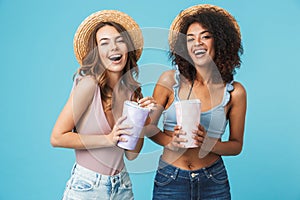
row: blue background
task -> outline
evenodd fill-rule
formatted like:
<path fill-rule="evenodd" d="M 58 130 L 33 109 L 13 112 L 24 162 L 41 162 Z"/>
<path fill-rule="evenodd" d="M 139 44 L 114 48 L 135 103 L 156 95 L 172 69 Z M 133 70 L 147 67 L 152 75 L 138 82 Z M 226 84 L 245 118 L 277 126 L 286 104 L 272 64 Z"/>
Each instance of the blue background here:
<path fill-rule="evenodd" d="M 137 21 L 142 28 L 155 27 L 167 29 L 180 10 L 199 3 L 211 3 L 225 8 L 235 16 L 241 28 L 245 52 L 242 57 L 243 63 L 235 79 L 243 83 L 248 93 L 248 108 L 245 133 L 244 151 L 238 156 L 224 158 L 230 178 L 233 200 L 276 199 L 300 200 L 300 140 L 299 131 L 300 127 L 299 112 L 300 85 L 299 81 L 300 67 L 298 62 L 300 49 L 300 24 L 300 0 L 279 1 L 243 0 L 236 1 L 222 0 L 183 0 L 179 1 L 163 0 L 142 1 L 136 0 L 85 1 L 81 0 L 48 1 L 28 0 L 0 0 L 0 52 L 2 77 L 0 79 L 1 105 L 0 184 L 0 200 L 10 199 L 47 200 L 60 199 L 74 161 L 74 150 L 66 149 L 52 148 L 49 141 L 52 128 L 59 113 L 68 97 L 72 83 L 72 76 L 78 66 L 73 51 L 72 41 L 75 31 L 83 19 L 93 12 L 104 9 L 116 9 L 127 13 Z M 159 74 L 170 66 L 165 49 L 146 48 L 139 63 L 141 67 L 141 82 L 145 84 L 143 90 L 145 95 L 151 95 L 153 86 Z M 146 200 L 151 198 L 154 173 L 154 169 L 131 174 L 136 200 Z M 159 151 L 160 147 L 147 140 L 141 156 L 149 152 Z M 143 161 L 142 165 L 156 164 L 158 157 Z M 157 41 L 149 34 L 145 40 L 152 42 Z M 161 44 L 166 48 L 166 40 Z"/>

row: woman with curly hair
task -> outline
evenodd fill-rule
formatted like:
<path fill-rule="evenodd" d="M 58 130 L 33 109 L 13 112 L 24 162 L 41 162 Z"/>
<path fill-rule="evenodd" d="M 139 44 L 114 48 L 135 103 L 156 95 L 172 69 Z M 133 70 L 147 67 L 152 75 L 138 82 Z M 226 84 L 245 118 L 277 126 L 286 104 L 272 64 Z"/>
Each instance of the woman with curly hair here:
<path fill-rule="evenodd" d="M 147 102 L 142 106 L 150 108 L 154 102 L 152 97 L 142 97 L 140 85 L 136 80 L 138 73 L 137 61 L 141 55 L 143 44 L 142 33 L 137 23 L 128 15 L 119 11 L 111 10 L 103 10 L 92 14 L 84 20 L 78 28 L 74 38 L 74 50 L 78 61 L 81 66 L 78 70 L 69 99 L 60 114 L 52 131 L 51 143 L 54 147 L 75 148 L 76 162 L 73 168 L 63 196 L 63 200 L 74 199 L 101 199 L 105 200 L 112 199 L 133 199 L 132 185 L 124 163 L 124 154 L 128 160 L 135 159 L 142 148 L 143 142 L 143 137 L 139 138 L 134 150 L 125 150 L 117 146 L 119 141 L 127 142 L 124 136 L 129 134 L 129 130 L 133 127 L 123 123 L 127 116 L 121 116 L 124 100 L 138 101 L 140 99 Z"/>
<path fill-rule="evenodd" d="M 163 73 L 159 79 L 154 90 L 153 97 L 161 108 L 156 114 L 152 128 L 148 132 L 150 138 L 157 143 L 164 146 L 164 150 L 159 162 L 159 166 L 155 178 L 153 196 L 154 200 L 169 199 L 231 199 L 230 188 L 226 170 L 221 156 L 232 155 L 237 155 L 242 151 L 246 108 L 246 91 L 242 85 L 232 79 L 236 69 L 241 65 L 240 56 L 242 50 L 241 39 L 239 27 L 235 19 L 225 10 L 216 6 L 208 5 L 196 5 L 181 12 L 172 23 L 169 36 L 170 56 L 175 65 L 175 69 Z M 174 105 L 178 100 L 197 99 L 201 101 L 201 114 L 198 129 L 193 131 L 195 148 L 185 148 L 186 140 L 181 136 L 186 134 L 176 121 L 176 110 Z M 163 131 L 153 129 L 157 124 L 160 114 L 164 115 L 163 126 Z M 222 141 L 221 137 L 229 121 L 229 141 Z"/>

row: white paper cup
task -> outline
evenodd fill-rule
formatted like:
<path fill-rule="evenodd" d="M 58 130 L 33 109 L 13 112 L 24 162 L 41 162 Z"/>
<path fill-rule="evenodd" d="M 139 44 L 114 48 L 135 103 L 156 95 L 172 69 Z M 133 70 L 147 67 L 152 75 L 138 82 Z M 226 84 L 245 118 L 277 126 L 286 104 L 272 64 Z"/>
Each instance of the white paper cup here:
<path fill-rule="evenodd" d="M 186 135 L 180 135 L 180 138 L 184 138 L 187 139 L 187 142 L 183 142 L 181 143 L 185 145 L 185 148 L 192 148 L 199 147 L 195 144 L 195 140 L 192 138 L 194 134 L 192 132 L 193 130 L 197 130 L 200 122 L 201 108 L 201 104 L 200 100 L 196 99 L 193 99 L 189 100 L 182 100 L 175 102 L 177 125 L 181 126 L 183 131 L 186 132 Z"/>
<path fill-rule="evenodd" d="M 124 102 L 123 111 L 123 116 L 127 116 L 127 118 L 121 123 L 126 124 L 132 126 L 132 129 L 128 129 L 128 131 L 132 134 L 130 135 L 122 135 L 123 139 L 124 138 L 128 140 L 125 142 L 119 141 L 117 145 L 118 146 L 124 149 L 132 150 L 136 148 L 135 147 L 140 136 L 140 134 L 143 128 L 149 112 L 149 108 L 143 108 L 138 105 L 137 102 L 131 101 L 126 101 Z"/>

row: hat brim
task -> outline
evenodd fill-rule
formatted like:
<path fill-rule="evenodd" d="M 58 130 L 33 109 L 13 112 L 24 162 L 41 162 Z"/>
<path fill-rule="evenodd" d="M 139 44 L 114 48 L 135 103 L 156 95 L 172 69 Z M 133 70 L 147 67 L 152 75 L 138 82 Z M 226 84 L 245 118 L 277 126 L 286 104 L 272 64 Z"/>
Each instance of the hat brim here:
<path fill-rule="evenodd" d="M 103 10 L 92 14 L 85 19 L 79 26 L 75 34 L 73 42 L 75 57 L 81 66 L 83 60 L 88 53 L 88 42 L 91 34 L 97 25 L 101 22 L 114 22 L 119 24 L 123 26 L 129 34 L 134 45 L 134 49 L 136 50 L 137 61 L 140 57 L 142 52 L 143 44 L 143 38 L 141 30 L 137 23 L 128 15 L 122 12 L 115 10 Z"/>
<path fill-rule="evenodd" d="M 212 5 L 208 4 L 201 4 L 193 6 L 192 6 L 184 10 L 177 15 L 173 21 L 170 27 L 170 30 L 168 38 L 169 43 L 170 51 L 173 51 L 174 49 L 174 40 L 175 42 L 178 36 L 180 27 L 183 21 L 182 21 L 186 16 L 190 16 L 195 14 L 200 13 L 205 10 L 212 9 L 218 12 L 220 12 L 222 13 L 230 19 L 234 25 L 240 37 L 240 29 L 235 19 L 229 12 L 224 9 L 217 6 Z"/>

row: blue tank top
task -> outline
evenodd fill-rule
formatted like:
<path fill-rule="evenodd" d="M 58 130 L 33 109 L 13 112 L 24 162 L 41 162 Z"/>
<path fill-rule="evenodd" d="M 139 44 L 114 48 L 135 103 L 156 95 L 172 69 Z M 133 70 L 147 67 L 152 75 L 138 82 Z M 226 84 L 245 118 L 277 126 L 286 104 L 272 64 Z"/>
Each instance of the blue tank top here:
<path fill-rule="evenodd" d="M 223 97 L 222 102 L 218 105 L 207 111 L 201 113 L 200 122 L 200 123 L 206 130 L 209 137 L 217 138 L 221 138 L 225 131 L 228 121 L 226 117 L 225 109 L 224 109 L 230 99 L 230 93 L 234 88 L 232 84 L 234 83 L 232 81 L 231 83 L 227 83 L 225 88 Z M 177 123 L 176 117 L 176 113 L 174 103 L 179 100 L 178 91 L 179 93 L 179 85 L 180 87 L 179 80 L 179 72 L 178 68 L 175 72 L 175 79 L 176 83 L 173 87 L 174 93 L 174 100 L 168 109 L 164 110 L 163 113 L 163 124 L 164 130 L 173 131 Z"/>

